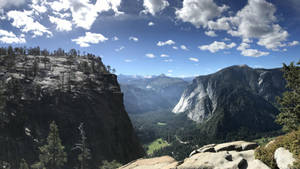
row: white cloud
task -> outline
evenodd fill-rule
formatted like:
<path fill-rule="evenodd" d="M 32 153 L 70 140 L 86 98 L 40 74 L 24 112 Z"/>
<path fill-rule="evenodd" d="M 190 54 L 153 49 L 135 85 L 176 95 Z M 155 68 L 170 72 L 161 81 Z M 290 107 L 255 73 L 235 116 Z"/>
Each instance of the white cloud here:
<path fill-rule="evenodd" d="M 205 34 L 208 36 L 212 37 L 216 37 L 217 35 L 215 32 L 210 30 L 211 31 L 205 31 Z"/>
<path fill-rule="evenodd" d="M 160 57 L 165 58 L 169 57 L 169 55 L 165 54 L 161 54 Z"/>
<path fill-rule="evenodd" d="M 1 9 L 13 6 L 19 6 L 25 3 L 25 0 L 1 0 L 0 3 L 0 9 Z"/>
<path fill-rule="evenodd" d="M 185 45 L 181 45 L 180 47 L 183 51 L 184 50 L 188 51 L 189 50 Z"/>
<path fill-rule="evenodd" d="M 290 45 L 286 41 L 289 35 L 287 31 L 282 28 L 277 22 L 279 22 L 275 14 L 277 8 L 271 3 L 266 0 L 248 0 L 248 3 L 240 10 L 234 15 L 230 16 L 221 16 L 222 12 L 226 11 L 229 8 L 225 5 L 221 6 L 216 5 L 212 0 L 184 0 L 182 8 L 176 11 L 177 18 L 185 22 L 190 22 L 198 28 L 203 27 L 209 29 L 204 33 L 209 36 L 215 34 L 211 31 L 218 30 L 222 30 L 227 31 L 227 33 L 233 36 L 240 37 L 243 39 L 257 39 L 257 44 L 266 48 L 276 51 L 283 47 Z"/>
<path fill-rule="evenodd" d="M 150 22 L 149 21 L 148 26 L 154 26 L 155 25 L 154 22 Z"/>
<path fill-rule="evenodd" d="M 24 34 L 21 34 L 18 38 L 13 32 L 9 32 L 5 30 L 0 29 L 0 42 L 9 44 L 16 43 L 26 43 L 25 36 Z"/>
<path fill-rule="evenodd" d="M 32 4 L 28 5 L 36 12 L 41 13 L 45 13 L 47 10 L 46 4 L 47 4 L 46 0 L 32 0 Z"/>
<path fill-rule="evenodd" d="M 292 41 L 294 42 L 290 42 L 289 41 L 288 46 L 295 46 L 299 44 L 299 41 Z"/>
<path fill-rule="evenodd" d="M 226 37 L 222 40 L 226 41 L 230 41 L 232 40 Z"/>
<path fill-rule="evenodd" d="M 244 42 L 246 41 L 242 42 L 238 48 L 236 49 L 242 52 L 240 53 L 244 56 L 254 57 L 258 57 L 262 56 L 269 55 L 269 52 L 266 52 L 260 51 L 256 49 L 250 49 L 249 50 L 250 46 L 247 42 L 248 41 Z"/>
<path fill-rule="evenodd" d="M 49 16 L 49 18 L 50 22 L 56 24 L 56 30 L 59 31 L 71 31 L 72 29 L 72 23 L 69 21 L 64 19 L 56 18 L 58 17 Z"/>
<path fill-rule="evenodd" d="M 145 56 L 149 58 L 155 58 L 155 55 L 151 53 L 147 53 Z"/>
<path fill-rule="evenodd" d="M 17 28 L 21 29 L 21 31 L 26 33 L 29 32 L 33 33 L 33 37 L 40 36 L 47 34 L 48 37 L 52 36 L 52 32 L 49 31 L 46 27 L 42 25 L 38 22 L 33 19 L 32 15 L 33 15 L 32 11 L 28 11 L 24 10 L 23 12 L 14 10 L 7 12 L 7 16 L 9 20 L 13 20 L 12 25 L 13 26 Z"/>
<path fill-rule="evenodd" d="M 189 60 L 195 62 L 199 62 L 199 59 L 192 57 L 190 57 Z"/>
<path fill-rule="evenodd" d="M 189 22 L 196 26 L 198 28 L 202 27 L 200 26 L 207 27 L 209 21 L 219 16 L 225 11 L 228 9 L 228 6 L 224 5 L 223 6 L 219 6 L 215 4 L 213 0 L 184 0 L 183 2 L 183 6 L 181 9 L 177 9 L 175 13 L 177 18 L 183 21 L 184 22 Z"/>
<path fill-rule="evenodd" d="M 120 39 L 116 36 L 115 36 L 111 39 L 114 41 L 118 41 Z"/>
<path fill-rule="evenodd" d="M 172 73 L 174 71 L 172 70 L 168 70 L 168 73 Z"/>
<path fill-rule="evenodd" d="M 122 50 L 126 48 L 123 46 L 118 47 L 120 48 L 115 49 L 116 52 L 120 52 Z"/>
<path fill-rule="evenodd" d="M 144 10 L 142 12 L 146 14 L 149 13 L 153 15 L 153 17 L 157 13 L 163 10 L 167 7 L 169 6 L 169 4 L 167 0 L 144 0 L 143 7 L 144 5 Z"/>
<path fill-rule="evenodd" d="M 173 59 L 165 59 L 164 62 L 173 62 Z"/>
<path fill-rule="evenodd" d="M 244 39 L 249 39 L 254 38 L 258 39 L 257 44 L 266 47 L 267 49 L 278 50 L 279 47 L 285 46 L 284 42 L 285 42 L 288 36 L 288 32 L 283 29 L 280 25 L 276 24 L 277 20 L 275 15 L 276 9 L 274 5 L 270 3 L 265 0 L 248 0 L 248 4 L 244 8 L 237 12 L 236 16 L 229 18 L 228 21 L 230 21 L 232 25 L 231 29 L 227 32 L 233 36 L 238 36 Z"/>
<path fill-rule="evenodd" d="M 81 46 L 79 47 L 89 47 L 91 43 L 92 44 L 97 44 L 101 42 L 106 42 L 104 41 L 108 40 L 106 37 L 101 34 L 95 33 L 87 32 L 86 31 L 85 36 L 81 36 L 76 39 L 72 39 L 73 42 L 77 42 L 75 43 Z"/>
<path fill-rule="evenodd" d="M 176 46 L 171 47 L 175 50 L 178 50 L 178 47 Z"/>
<path fill-rule="evenodd" d="M 132 60 L 130 59 L 125 59 L 124 61 L 128 63 L 132 62 Z"/>
<path fill-rule="evenodd" d="M 212 53 L 218 52 L 219 50 L 223 50 L 232 48 L 236 46 L 237 45 L 233 42 L 229 44 L 227 44 L 223 42 L 214 41 L 214 42 L 208 45 L 199 46 L 198 48 L 202 50 L 208 50 Z"/>
<path fill-rule="evenodd" d="M 133 42 L 138 42 L 140 40 L 136 37 L 131 36 L 130 35 L 129 40 L 135 41 Z"/>
<path fill-rule="evenodd" d="M 95 4 L 93 4 L 88 0 L 58 0 L 60 1 L 56 1 L 49 3 L 52 8 L 52 9 L 58 12 L 70 10 L 72 15 L 72 19 L 76 26 L 79 27 L 89 30 L 95 21 L 99 14 L 99 13 L 106 12 L 112 10 L 117 15 L 123 14 L 118 9 L 121 3 L 121 0 L 97 0 Z"/>
<path fill-rule="evenodd" d="M 231 18 L 227 17 L 224 17 L 220 18 L 215 21 L 212 20 L 208 21 L 208 28 L 211 30 L 231 30 L 231 27 L 230 22 Z"/>
<path fill-rule="evenodd" d="M 164 42 L 163 41 L 159 41 L 157 44 L 157 46 L 159 46 L 172 45 L 176 43 L 172 40 L 168 40 Z"/>

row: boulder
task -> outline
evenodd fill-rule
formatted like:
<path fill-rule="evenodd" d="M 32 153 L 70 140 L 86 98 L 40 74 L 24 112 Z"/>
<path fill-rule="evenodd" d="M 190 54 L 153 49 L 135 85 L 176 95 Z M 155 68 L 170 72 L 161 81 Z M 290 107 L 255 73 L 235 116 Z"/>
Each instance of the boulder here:
<path fill-rule="evenodd" d="M 254 160 L 252 161 L 248 161 L 248 168 L 246 169 L 270 169 L 270 167 L 269 167 L 259 160 Z"/>
<path fill-rule="evenodd" d="M 148 159 L 140 159 L 126 165 L 118 169 L 271 169 L 260 161 L 255 159 L 254 152 L 256 151 L 252 150 L 257 147 L 256 143 L 241 141 L 237 141 L 235 142 L 226 143 L 215 145 L 217 144 L 212 144 L 204 146 L 198 149 L 193 151 L 188 158 L 186 158 L 183 162 L 179 162 L 175 161 L 172 157 L 166 156 Z"/>
<path fill-rule="evenodd" d="M 214 148 L 216 144 L 208 144 L 210 145 L 206 145 L 198 149 L 191 152 L 189 156 L 190 157 L 195 154 L 199 153 L 210 152 L 215 152 L 215 149 Z"/>
<path fill-rule="evenodd" d="M 181 169 L 189 169 L 193 168 L 202 169 L 252 169 L 270 169 L 270 168 L 260 161 L 255 159 L 254 156 L 254 150 L 246 150 L 248 151 L 243 151 L 239 152 L 235 151 L 223 151 L 214 153 L 210 152 L 200 153 L 194 155 L 186 159 L 185 159 L 183 163 L 176 168 Z"/>
<path fill-rule="evenodd" d="M 118 169 L 175 169 L 178 163 L 176 160 L 169 156 L 163 156 L 161 157 L 152 158 L 146 159 L 139 159 L 121 167 Z"/>
<path fill-rule="evenodd" d="M 238 141 L 234 141 L 236 142 L 232 142 L 220 144 L 216 145 L 214 148 L 216 152 L 225 151 L 243 151 L 255 149 L 258 145 L 256 143 L 252 142 Z"/>
<path fill-rule="evenodd" d="M 284 148 L 282 147 L 281 147 L 277 149 L 276 150 L 274 154 L 274 158 L 279 169 L 290 169 L 293 164 L 295 160 L 293 157 L 293 154 Z"/>

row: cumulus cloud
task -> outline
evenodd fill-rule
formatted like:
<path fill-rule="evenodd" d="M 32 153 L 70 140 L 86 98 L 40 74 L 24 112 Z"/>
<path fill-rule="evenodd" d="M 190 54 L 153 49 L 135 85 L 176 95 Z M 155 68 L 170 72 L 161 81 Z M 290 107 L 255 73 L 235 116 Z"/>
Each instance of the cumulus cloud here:
<path fill-rule="evenodd" d="M 128 63 L 132 62 L 132 60 L 130 59 L 125 59 L 124 61 Z"/>
<path fill-rule="evenodd" d="M 258 57 L 262 56 L 269 55 L 269 52 L 266 52 L 260 51 L 256 49 L 250 49 L 249 50 L 250 46 L 247 42 L 242 42 L 238 48 L 236 49 L 242 52 L 240 53 L 244 56 L 254 57 Z"/>
<path fill-rule="evenodd" d="M 173 62 L 173 59 L 165 59 L 164 62 Z"/>
<path fill-rule="evenodd" d="M 89 47 L 91 43 L 92 44 L 97 44 L 101 42 L 106 42 L 104 41 L 108 40 L 106 37 L 101 34 L 95 33 L 87 32 L 86 31 L 85 36 L 81 36 L 75 39 L 72 39 L 73 42 L 77 42 L 75 43 L 81 46 L 79 47 Z"/>
<path fill-rule="evenodd" d="M 28 5 L 36 12 L 41 13 L 45 13 L 47 10 L 47 6 L 46 8 L 47 2 L 46 0 L 32 0 L 32 4 Z"/>
<path fill-rule="evenodd" d="M 165 54 L 161 54 L 160 57 L 165 58 L 169 57 L 169 55 Z"/>
<path fill-rule="evenodd" d="M 15 43 L 19 44 L 20 43 L 26 43 L 25 36 L 26 35 L 22 34 L 18 37 L 12 32 L 9 32 L 5 30 L 0 29 L 0 41 L 1 43 L 5 43 L 10 44 Z"/>
<path fill-rule="evenodd" d="M 172 40 L 168 40 L 164 42 L 163 41 L 159 41 L 157 44 L 157 46 L 159 46 L 172 45 L 176 43 Z"/>
<path fill-rule="evenodd" d="M 48 29 L 37 21 L 34 20 L 32 16 L 33 14 L 33 12 L 24 10 L 23 12 L 21 11 L 12 10 L 7 13 L 8 20 L 13 20 L 12 25 L 13 26 L 20 29 L 21 31 L 26 33 L 29 32 L 33 33 L 33 37 L 40 36 L 44 35 L 45 34 L 49 37 L 53 35 Z"/>
<path fill-rule="evenodd" d="M 232 17 L 223 17 L 219 19 L 215 22 L 211 21 L 209 24 L 209 29 L 220 30 L 226 30 L 230 35 L 235 36 L 241 37 L 243 39 L 254 39 L 252 38 L 258 39 L 257 45 L 266 47 L 267 49 L 276 50 L 280 47 L 286 46 L 285 42 L 288 36 L 288 32 L 281 27 L 281 26 L 276 23 L 277 19 L 275 15 L 276 9 L 274 5 L 270 3 L 265 0 L 248 0 L 248 4 L 246 6 L 236 13 L 236 15 Z"/>
<path fill-rule="evenodd" d="M 156 56 L 155 55 L 151 53 L 147 53 L 145 56 L 149 58 L 155 58 Z"/>
<path fill-rule="evenodd" d="M 155 25 L 154 22 L 150 22 L 149 21 L 148 26 L 154 26 Z"/>
<path fill-rule="evenodd" d="M 116 52 L 120 52 L 122 50 L 126 48 L 123 46 L 118 47 L 120 48 L 115 49 Z"/>
<path fill-rule="evenodd" d="M 143 7 L 144 5 L 144 10 L 142 12 L 146 14 L 149 13 L 153 15 L 157 15 L 155 14 L 163 10 L 167 7 L 169 6 L 169 4 L 167 0 L 144 0 Z"/>
<path fill-rule="evenodd" d="M 286 42 L 289 35 L 287 31 L 278 24 L 278 20 L 275 14 L 276 8 L 272 3 L 265 0 L 248 0 L 248 3 L 240 10 L 235 14 L 229 17 L 220 15 L 229 8 L 225 5 L 219 6 L 215 4 L 213 0 L 184 0 L 182 8 L 177 10 L 176 13 L 177 18 L 185 22 L 189 22 L 198 28 L 203 27 L 209 29 L 204 33 L 209 36 L 215 36 L 214 31 L 217 30 L 224 30 L 229 34 L 236 37 L 240 37 L 244 40 L 245 39 L 256 39 L 257 44 L 271 50 L 276 51 L 283 47 L 288 46 L 290 42 Z"/>
<path fill-rule="evenodd" d="M 211 31 L 205 31 L 205 34 L 208 36 L 212 37 L 216 37 L 217 35 L 215 32 L 210 30 Z"/>
<path fill-rule="evenodd" d="M 184 22 L 189 22 L 194 25 L 198 28 L 202 27 L 200 26 L 207 27 L 208 25 L 208 21 L 220 16 L 223 12 L 227 10 L 229 7 L 225 5 L 221 6 L 219 6 L 212 0 L 184 0 L 183 2 L 183 6 L 181 9 L 177 9 L 175 13 L 177 18 L 178 19 L 182 20 Z"/>
<path fill-rule="evenodd" d="M 195 62 L 199 62 L 199 59 L 192 57 L 190 57 L 189 60 Z"/>
<path fill-rule="evenodd" d="M 115 36 L 111 39 L 114 41 L 118 41 L 120 39 L 116 36 Z"/>
<path fill-rule="evenodd" d="M 214 42 L 208 45 L 199 46 L 198 48 L 202 50 L 208 50 L 212 53 L 218 52 L 220 50 L 230 49 L 236 46 L 237 45 L 233 42 L 229 44 L 227 44 L 223 42 L 214 41 Z"/>
<path fill-rule="evenodd" d="M 72 23 L 69 21 L 64 19 L 56 18 L 58 17 L 49 16 L 49 18 L 50 22 L 56 24 L 56 30 L 59 31 L 71 31 L 72 29 Z"/>
<path fill-rule="evenodd" d="M 171 47 L 175 50 L 178 50 L 178 47 L 176 46 Z"/>
<path fill-rule="evenodd" d="M 140 40 L 136 37 L 131 36 L 130 35 L 129 40 L 135 41 L 133 42 L 138 42 Z"/>
<path fill-rule="evenodd" d="M 69 10 L 71 11 L 72 19 L 76 26 L 79 27 L 89 30 L 95 21 L 99 14 L 99 13 L 106 12 L 112 10 L 117 15 L 123 14 L 118 9 L 121 3 L 121 0 L 97 0 L 95 4 L 93 4 L 88 0 L 58 0 L 60 1 L 55 1 L 50 3 L 51 8 L 55 11 L 58 12 L 63 12 Z"/>
<path fill-rule="evenodd" d="M 188 51 L 189 50 L 185 45 L 181 45 L 180 47 L 183 51 L 184 50 Z"/>
<path fill-rule="evenodd" d="M 289 41 L 288 46 L 295 46 L 299 44 L 299 41 L 292 41 L 294 42 L 290 42 Z"/>
<path fill-rule="evenodd" d="M 0 3 L 0 9 L 1 9 L 13 6 L 19 6 L 25 3 L 25 0 L 1 0 Z"/>

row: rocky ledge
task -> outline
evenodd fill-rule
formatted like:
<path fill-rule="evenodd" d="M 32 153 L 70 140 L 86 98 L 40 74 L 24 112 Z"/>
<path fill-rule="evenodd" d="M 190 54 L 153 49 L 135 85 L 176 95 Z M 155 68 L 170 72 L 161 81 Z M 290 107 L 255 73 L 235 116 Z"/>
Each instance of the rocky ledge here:
<path fill-rule="evenodd" d="M 271 169 L 260 161 L 255 159 L 254 154 L 254 150 L 258 145 L 252 142 L 237 141 L 235 142 L 226 143 L 220 144 L 212 144 L 204 146 L 198 149 L 193 151 L 188 158 L 181 162 L 178 162 L 171 157 L 167 156 L 160 157 L 147 159 L 139 159 L 119 168 L 120 169 Z"/>

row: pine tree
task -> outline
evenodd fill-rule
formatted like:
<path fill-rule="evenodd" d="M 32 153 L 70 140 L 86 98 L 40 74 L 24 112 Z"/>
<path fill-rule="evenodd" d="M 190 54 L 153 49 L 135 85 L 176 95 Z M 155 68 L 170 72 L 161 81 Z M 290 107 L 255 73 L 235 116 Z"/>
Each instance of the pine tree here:
<path fill-rule="evenodd" d="M 87 146 L 87 142 L 86 141 L 87 139 L 86 134 L 83 127 L 84 123 L 81 123 L 79 127 L 78 128 L 80 132 L 80 139 L 79 143 L 77 143 L 73 149 L 78 149 L 80 150 L 80 154 L 78 155 L 78 159 L 80 162 L 80 169 L 87 169 L 88 167 L 88 165 L 87 160 L 91 159 L 91 155 L 90 150 Z"/>
<path fill-rule="evenodd" d="M 20 163 L 20 168 L 18 169 L 29 169 L 29 167 L 27 163 L 23 158 Z"/>
<path fill-rule="evenodd" d="M 50 130 L 49 134 L 47 138 L 47 144 L 39 148 L 40 152 L 39 158 L 40 162 L 32 166 L 33 168 L 37 168 L 56 169 L 60 169 L 67 161 L 67 155 L 65 151 L 64 152 L 64 147 L 61 142 L 61 140 L 59 136 L 58 128 L 54 121 L 50 124 Z"/>
<path fill-rule="evenodd" d="M 288 131 L 297 130 L 300 125 L 300 65 L 300 61 L 296 64 L 299 65 L 299 66 L 295 66 L 293 62 L 288 66 L 284 64 L 283 67 L 284 74 L 284 78 L 286 79 L 287 84 L 286 86 L 289 90 L 283 93 L 283 96 L 280 98 L 278 98 L 278 102 L 280 105 L 280 112 L 281 112 L 277 117 L 276 122 L 283 126 L 283 130 Z"/>

